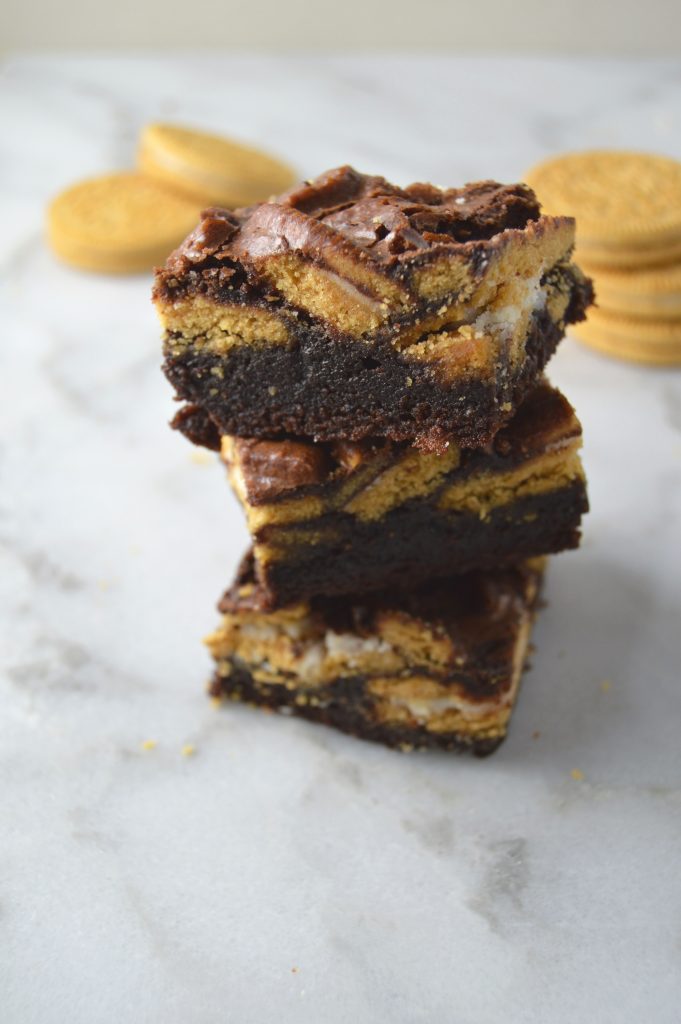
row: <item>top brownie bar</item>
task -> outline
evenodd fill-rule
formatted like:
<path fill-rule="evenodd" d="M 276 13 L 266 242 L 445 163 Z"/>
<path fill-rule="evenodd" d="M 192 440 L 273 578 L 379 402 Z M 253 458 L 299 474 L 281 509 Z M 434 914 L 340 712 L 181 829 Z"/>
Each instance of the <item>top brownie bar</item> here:
<path fill-rule="evenodd" d="M 575 239 L 572 218 L 541 216 L 537 200 L 528 186 L 480 182 L 449 190 L 422 183 L 403 188 L 343 166 L 266 203 L 235 211 L 206 210 L 198 227 L 157 273 L 153 296 L 164 327 L 164 370 L 180 398 L 200 406 L 221 433 L 247 437 L 306 436 L 321 440 L 359 440 L 368 436 L 413 441 L 424 449 L 443 450 L 450 440 L 469 448 L 487 443 L 529 391 L 570 323 L 583 319 L 593 296 L 590 282 L 569 259 Z"/>

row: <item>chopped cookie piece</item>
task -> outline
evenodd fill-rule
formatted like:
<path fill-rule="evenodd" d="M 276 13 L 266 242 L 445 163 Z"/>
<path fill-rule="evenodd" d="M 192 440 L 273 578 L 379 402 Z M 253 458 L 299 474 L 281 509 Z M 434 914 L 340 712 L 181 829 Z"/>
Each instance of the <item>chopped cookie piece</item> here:
<path fill-rule="evenodd" d="M 341 598 L 319 598 L 270 613 L 261 612 L 250 559 L 246 559 L 235 585 L 222 600 L 223 623 L 206 641 L 217 665 L 210 694 L 270 707 L 328 724 L 355 735 L 405 749 L 428 747 L 471 751 L 481 756 L 492 752 L 503 740 L 517 695 L 526 656 L 543 568 L 542 559 L 513 568 L 448 578 L 416 590 Z"/>
<path fill-rule="evenodd" d="M 223 437 L 222 452 L 234 489 L 245 510 L 254 544 L 255 571 L 264 608 L 274 608 L 318 594 L 334 595 L 415 583 L 430 578 L 498 566 L 578 546 L 580 518 L 587 509 L 586 486 L 579 454 L 582 439 L 580 423 L 566 398 L 544 381 L 526 399 L 510 422 L 485 449 L 473 451 L 450 446 L 444 454 L 423 453 L 412 447 L 390 441 L 317 443 L 294 440 L 271 441 Z M 196 434 L 195 416 L 187 416 Z"/>
<path fill-rule="evenodd" d="M 448 439 L 468 448 L 485 444 L 511 415 L 553 352 L 567 325 L 583 318 L 593 296 L 590 282 L 570 260 L 575 226 L 570 218 L 541 216 L 535 196 L 527 186 L 481 182 L 445 191 L 423 183 L 401 188 L 343 166 L 270 202 L 235 211 L 208 210 L 197 228 L 157 274 L 154 297 L 165 332 L 165 371 L 180 398 L 202 406 L 222 433 L 254 438 L 289 434 L 324 440 L 358 440 L 371 437 L 416 441 L 422 448 L 443 451 Z"/>

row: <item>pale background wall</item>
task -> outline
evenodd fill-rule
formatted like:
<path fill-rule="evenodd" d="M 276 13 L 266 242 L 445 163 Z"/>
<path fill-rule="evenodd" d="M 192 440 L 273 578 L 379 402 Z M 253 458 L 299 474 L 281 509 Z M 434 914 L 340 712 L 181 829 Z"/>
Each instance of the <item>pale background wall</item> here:
<path fill-rule="evenodd" d="M 519 52 L 629 54 L 681 54 L 681 0 L 472 0 L 453 2 L 446 0 L 307 0 L 181 0 L 110 0 L 105 4 L 95 0 L 0 0 L 0 50 L 105 48 L 178 48 L 210 46 L 240 50 L 275 49 L 404 49 L 460 52 L 470 48 L 480 52 Z"/>

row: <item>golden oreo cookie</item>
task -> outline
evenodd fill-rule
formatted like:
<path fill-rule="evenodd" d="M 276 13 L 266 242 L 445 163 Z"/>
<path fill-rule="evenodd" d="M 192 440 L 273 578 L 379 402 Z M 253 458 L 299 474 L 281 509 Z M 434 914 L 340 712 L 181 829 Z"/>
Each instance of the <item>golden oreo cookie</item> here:
<path fill-rule="evenodd" d="M 636 152 L 597 150 L 559 156 L 539 164 L 527 174 L 526 179 L 537 194 L 547 213 L 569 214 L 577 218 L 577 251 L 584 262 L 599 266 L 638 266 L 659 263 L 681 255 L 681 162 L 669 158 Z"/>
<path fill-rule="evenodd" d="M 599 309 L 591 309 L 587 321 L 570 327 L 570 332 L 590 347 L 625 360 L 661 365 L 681 365 L 681 321 L 645 320 L 629 316 L 610 313 Z"/>
<path fill-rule="evenodd" d="M 584 271 L 595 276 L 598 303 L 600 310 L 655 320 L 681 320 L 681 261 L 670 265 L 636 270 L 618 270 L 611 268 L 592 268 L 587 264 L 583 266 Z"/>
<path fill-rule="evenodd" d="M 609 269 L 621 270 L 634 270 L 639 268 L 652 269 L 665 266 L 681 258 L 681 239 L 662 245 L 632 247 L 596 245 L 585 246 L 578 241 L 575 250 L 575 259 L 581 266 L 589 267 L 593 275 Z"/>
<path fill-rule="evenodd" d="M 645 349 L 619 341 L 614 341 L 599 334 L 590 334 L 584 323 L 572 331 L 579 340 L 591 349 L 617 359 L 645 365 L 666 367 L 681 365 L 681 352 L 676 354 L 647 347 Z"/>
<path fill-rule="evenodd" d="M 247 205 L 264 200 L 290 187 L 296 181 L 296 175 L 288 165 L 254 148 L 248 147 L 223 137 L 168 124 L 150 124 L 142 133 L 138 155 L 138 165 L 144 172 L 197 198 L 202 204 L 232 207 Z"/>
<path fill-rule="evenodd" d="M 200 204 L 165 187 L 154 180 L 135 172 L 112 174 L 83 181 L 62 192 L 50 204 L 47 216 L 48 239 L 56 255 L 66 263 L 87 270 L 114 273 L 131 273 L 151 270 L 155 264 L 162 262 L 195 226 L 200 212 Z"/>

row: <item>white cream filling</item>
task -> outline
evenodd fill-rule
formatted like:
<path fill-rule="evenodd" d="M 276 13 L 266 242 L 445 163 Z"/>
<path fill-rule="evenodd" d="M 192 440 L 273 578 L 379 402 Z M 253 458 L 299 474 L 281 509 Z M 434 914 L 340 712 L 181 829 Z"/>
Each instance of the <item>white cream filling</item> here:
<path fill-rule="evenodd" d="M 346 293 L 350 300 L 374 314 L 382 320 L 387 317 L 387 307 L 386 302 L 372 297 L 368 295 L 357 287 L 348 279 L 331 270 L 318 268 L 318 273 Z"/>
<path fill-rule="evenodd" d="M 350 634 L 327 631 L 322 639 L 308 648 L 298 662 L 297 670 L 302 682 L 317 683 L 322 682 L 329 674 L 328 661 L 340 661 L 349 668 L 361 668 L 362 658 L 372 655 L 390 653 L 393 649 L 388 643 L 376 637 L 363 638 Z M 287 628 L 286 632 L 291 635 Z"/>
<path fill-rule="evenodd" d="M 521 296 L 517 302 L 497 308 L 485 309 L 475 320 L 472 325 L 476 333 L 483 335 L 494 335 L 499 334 L 506 338 L 512 337 L 522 317 L 527 314 L 528 310 L 533 314 L 546 306 L 547 296 L 547 289 L 541 285 L 541 273 L 527 279 L 520 288 Z"/>
<path fill-rule="evenodd" d="M 346 658 L 351 664 L 359 657 L 370 654 L 387 653 L 393 650 L 390 644 L 377 637 L 362 638 L 352 634 L 327 631 L 324 642 L 329 656 L 338 657 Z"/>

